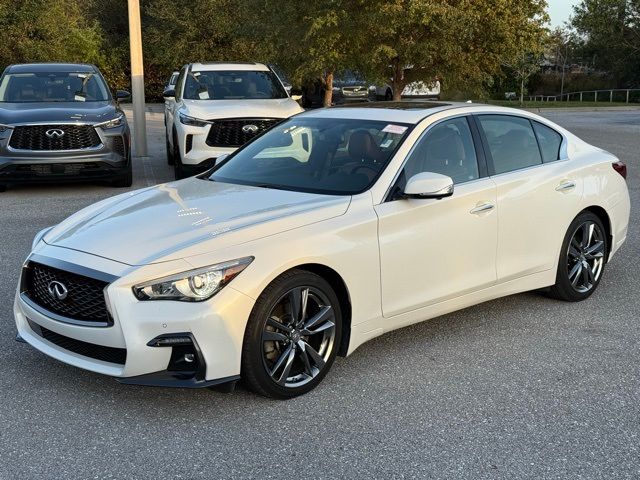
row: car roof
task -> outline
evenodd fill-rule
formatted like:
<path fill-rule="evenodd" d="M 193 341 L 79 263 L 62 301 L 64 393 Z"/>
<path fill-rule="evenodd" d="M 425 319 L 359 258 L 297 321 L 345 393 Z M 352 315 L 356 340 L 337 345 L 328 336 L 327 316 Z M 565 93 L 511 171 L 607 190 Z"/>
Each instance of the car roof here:
<path fill-rule="evenodd" d="M 97 68 L 93 65 L 89 64 L 67 63 L 52 63 L 34 63 L 16 64 L 8 66 L 5 70 L 5 73 L 56 73 L 60 72 L 89 73 L 97 72 Z"/>
<path fill-rule="evenodd" d="M 432 102 L 420 100 L 404 100 L 399 102 L 366 102 L 359 104 L 350 104 L 310 110 L 299 115 L 323 118 L 337 118 L 382 121 L 410 124 L 417 124 L 426 118 L 439 112 L 455 110 L 461 114 L 486 113 L 515 115 L 532 118 L 547 124 L 550 122 L 528 111 L 512 108 L 481 104 L 457 102 Z"/>
<path fill-rule="evenodd" d="M 264 64 L 252 62 L 204 62 L 202 63 L 193 63 L 189 66 L 191 71 L 236 71 L 240 70 L 247 71 L 269 71 L 269 68 Z"/>
<path fill-rule="evenodd" d="M 435 113 L 457 107 L 461 105 L 470 106 L 466 104 L 461 104 L 445 102 L 413 101 L 400 101 L 398 102 L 367 102 L 356 104 L 349 104 L 307 111 L 302 115 L 326 118 L 348 118 L 370 120 L 392 121 L 401 123 L 416 124 L 428 116 Z"/>

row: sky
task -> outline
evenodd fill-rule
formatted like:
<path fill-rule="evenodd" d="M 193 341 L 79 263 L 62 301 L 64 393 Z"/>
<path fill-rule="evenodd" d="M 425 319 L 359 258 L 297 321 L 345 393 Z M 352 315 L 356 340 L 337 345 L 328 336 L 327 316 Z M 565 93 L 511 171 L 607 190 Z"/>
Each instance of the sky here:
<path fill-rule="evenodd" d="M 579 0 L 547 0 L 548 6 L 548 10 L 551 21 L 551 26 L 554 27 L 559 26 L 563 26 L 564 22 L 568 20 L 570 15 L 572 12 L 572 6 L 579 3 Z"/>

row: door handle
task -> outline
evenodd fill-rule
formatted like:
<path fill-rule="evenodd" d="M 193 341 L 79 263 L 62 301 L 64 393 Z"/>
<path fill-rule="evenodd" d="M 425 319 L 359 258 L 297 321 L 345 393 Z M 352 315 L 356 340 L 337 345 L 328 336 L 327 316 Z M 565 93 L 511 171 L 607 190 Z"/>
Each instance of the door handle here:
<path fill-rule="evenodd" d="M 566 192 L 571 190 L 575 188 L 576 187 L 576 183 L 575 182 L 571 180 L 567 180 L 560 183 L 555 189 L 556 191 L 561 192 Z"/>
<path fill-rule="evenodd" d="M 493 204 L 489 203 L 483 203 L 470 210 L 471 215 L 472 214 L 478 214 L 487 212 L 492 210 L 496 207 Z"/>

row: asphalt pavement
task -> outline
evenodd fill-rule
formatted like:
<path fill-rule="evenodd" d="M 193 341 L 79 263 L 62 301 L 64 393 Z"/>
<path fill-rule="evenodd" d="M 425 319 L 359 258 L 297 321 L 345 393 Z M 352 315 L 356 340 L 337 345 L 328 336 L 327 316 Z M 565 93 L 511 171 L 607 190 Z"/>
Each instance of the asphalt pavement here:
<path fill-rule="evenodd" d="M 12 189 L 0 195 L 0 479 L 287 478 L 450 478 L 454 479 L 571 478 L 640 478 L 640 256 L 639 223 L 640 191 L 640 110 L 585 112 L 553 111 L 544 114 L 588 141 L 618 155 L 629 167 L 628 182 L 632 199 L 632 215 L 628 241 L 606 269 L 599 290 L 587 301 L 572 305 L 529 293 L 503 298 L 387 334 L 362 346 L 349 358 L 339 358 L 321 385 L 309 394 L 286 402 L 269 400 L 240 389 L 230 395 L 210 391 L 124 386 L 111 379 L 60 363 L 15 340 L 12 303 L 21 263 L 28 253 L 34 233 L 85 206 L 123 191 L 100 185 L 29 186 Z M 165 160 L 161 113 L 148 113 L 151 158 L 135 161 L 135 189 L 173 178 Z"/>

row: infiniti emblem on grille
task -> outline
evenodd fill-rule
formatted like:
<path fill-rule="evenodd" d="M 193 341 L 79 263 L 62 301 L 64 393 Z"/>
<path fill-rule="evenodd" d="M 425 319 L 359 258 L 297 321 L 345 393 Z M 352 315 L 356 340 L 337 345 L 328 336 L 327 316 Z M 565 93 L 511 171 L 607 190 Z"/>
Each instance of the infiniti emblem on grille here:
<path fill-rule="evenodd" d="M 45 132 L 46 136 L 52 139 L 62 138 L 65 134 L 65 132 L 61 129 L 50 129 Z"/>
<path fill-rule="evenodd" d="M 249 133 L 253 134 L 257 133 L 259 129 L 258 126 L 252 124 L 248 124 L 242 127 L 242 131 L 245 133 Z"/>
<path fill-rule="evenodd" d="M 58 281 L 51 281 L 48 285 L 48 291 L 51 297 L 57 300 L 63 300 L 67 298 L 68 294 L 68 290 L 65 285 Z"/>

